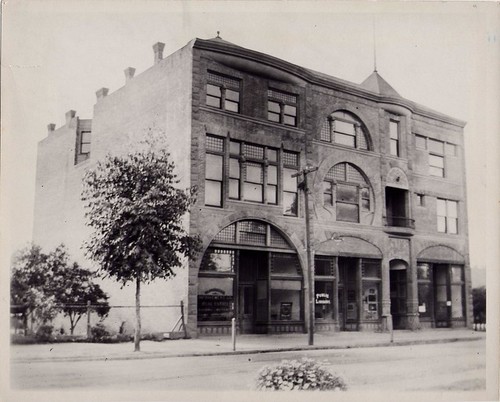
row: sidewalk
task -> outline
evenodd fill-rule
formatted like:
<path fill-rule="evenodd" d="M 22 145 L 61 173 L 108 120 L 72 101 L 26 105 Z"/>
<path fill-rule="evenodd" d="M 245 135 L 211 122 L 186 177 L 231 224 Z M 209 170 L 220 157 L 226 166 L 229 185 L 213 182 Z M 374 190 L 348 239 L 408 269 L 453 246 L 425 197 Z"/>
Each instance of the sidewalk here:
<path fill-rule="evenodd" d="M 336 349 L 410 345 L 478 340 L 486 338 L 486 332 L 477 332 L 466 329 L 430 329 L 412 332 L 404 330 L 394 331 L 393 343 L 390 342 L 391 333 L 352 332 L 316 333 L 314 337 L 314 346 L 308 346 L 308 334 L 247 335 L 238 335 L 236 342 L 236 351 L 232 351 L 232 341 L 230 336 L 209 336 L 193 339 L 166 340 L 161 342 L 147 341 L 141 341 L 141 352 L 133 352 L 133 343 L 102 344 L 90 343 L 62 343 L 35 345 L 11 345 L 10 352 L 12 362 L 63 361 L 120 360 L 196 356 L 205 356 L 305 350 Z"/>

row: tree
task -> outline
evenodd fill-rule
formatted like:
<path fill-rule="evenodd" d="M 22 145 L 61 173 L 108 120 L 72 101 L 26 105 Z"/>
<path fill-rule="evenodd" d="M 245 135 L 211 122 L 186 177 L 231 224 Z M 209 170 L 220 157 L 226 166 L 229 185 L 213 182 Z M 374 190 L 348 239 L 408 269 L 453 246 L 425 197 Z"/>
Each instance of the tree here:
<path fill-rule="evenodd" d="M 486 289 L 483 285 L 482 287 L 472 289 L 473 307 L 473 314 L 475 323 L 486 323 Z"/>
<path fill-rule="evenodd" d="M 103 291 L 99 285 L 93 282 L 96 273 L 84 268 L 81 268 L 77 263 L 73 263 L 72 267 L 68 269 L 62 280 L 61 286 L 57 286 L 55 293 L 56 301 L 61 304 L 61 310 L 65 316 L 68 316 L 70 320 L 70 332 L 72 336 L 76 326 L 82 317 L 87 311 L 85 305 L 89 302 L 99 317 L 104 318 L 109 312 L 108 295 Z"/>
<path fill-rule="evenodd" d="M 92 281 L 96 274 L 91 271 L 82 268 L 76 263 L 70 264 L 69 256 L 65 247 L 61 245 L 49 253 L 44 253 L 39 246 L 32 244 L 16 253 L 13 262 L 11 280 L 11 305 L 14 311 L 23 314 L 26 328 L 27 317 L 31 315 L 32 323 L 46 324 L 54 319 L 59 311 L 70 317 L 71 335 L 75 326 L 82 314 L 86 312 L 85 308 L 78 307 L 77 304 L 84 306 L 89 301 L 94 305 L 99 305 L 96 309 L 98 315 L 102 317 L 108 313 L 109 309 L 107 301 L 108 297 L 97 284 Z"/>
<path fill-rule="evenodd" d="M 141 320 L 140 315 L 140 291 L 141 283 L 148 283 L 158 278 L 167 280 L 175 275 L 174 268 L 181 266 L 183 257 L 193 258 L 199 247 L 199 239 L 188 235 L 183 223 L 183 218 L 194 201 L 195 187 L 185 190 L 177 188 L 179 181 L 174 171 L 175 167 L 165 149 L 149 143 L 145 149 L 121 156 L 108 155 L 91 170 L 87 171 L 83 179 L 82 199 L 85 203 L 86 213 L 86 222 L 93 230 L 91 238 L 85 245 L 88 256 L 99 264 L 103 277 L 112 277 L 124 285 L 135 280 L 136 327 L 134 337 L 134 351 L 140 351 Z"/>
<path fill-rule="evenodd" d="M 57 313 L 54 303 L 54 298 L 52 290 L 53 280 L 56 273 L 60 271 L 62 266 L 65 252 L 62 246 L 58 247 L 52 252 L 48 254 L 43 253 L 39 246 L 32 244 L 15 253 L 12 267 L 10 300 L 13 311 L 22 313 L 24 320 L 26 330 L 28 317 L 31 316 L 31 330 L 37 320 L 41 325 L 53 319 Z"/>

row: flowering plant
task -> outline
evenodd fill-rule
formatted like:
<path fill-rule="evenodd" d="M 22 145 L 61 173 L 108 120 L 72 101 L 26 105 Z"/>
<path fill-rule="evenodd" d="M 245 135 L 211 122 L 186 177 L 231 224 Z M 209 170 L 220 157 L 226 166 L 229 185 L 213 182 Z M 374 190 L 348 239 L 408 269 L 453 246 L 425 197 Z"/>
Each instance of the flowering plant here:
<path fill-rule="evenodd" d="M 313 359 L 303 358 L 300 360 L 292 360 L 290 361 L 284 360 L 279 364 L 275 366 L 265 366 L 260 371 L 257 380 L 257 388 L 261 390 L 320 390 L 345 391 L 347 388 L 346 384 L 342 377 L 333 374 Z"/>

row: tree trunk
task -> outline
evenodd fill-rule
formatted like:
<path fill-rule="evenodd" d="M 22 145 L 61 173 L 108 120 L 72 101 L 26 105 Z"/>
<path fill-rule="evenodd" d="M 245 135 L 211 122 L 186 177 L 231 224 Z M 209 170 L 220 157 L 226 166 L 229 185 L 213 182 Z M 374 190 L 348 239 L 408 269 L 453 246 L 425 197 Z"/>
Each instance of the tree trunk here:
<path fill-rule="evenodd" d="M 141 328 L 140 305 L 140 278 L 139 275 L 136 279 L 136 322 L 134 338 L 134 351 L 136 352 L 140 351 L 140 346 Z"/>

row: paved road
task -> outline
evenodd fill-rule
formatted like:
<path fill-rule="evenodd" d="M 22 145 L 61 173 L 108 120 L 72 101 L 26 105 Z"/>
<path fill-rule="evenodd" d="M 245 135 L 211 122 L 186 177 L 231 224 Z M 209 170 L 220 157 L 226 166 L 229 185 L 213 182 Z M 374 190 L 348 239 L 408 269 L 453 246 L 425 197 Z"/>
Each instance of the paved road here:
<path fill-rule="evenodd" d="M 168 358 L 118 361 L 53 362 L 11 363 L 11 384 L 14 389 L 61 389 L 77 388 L 81 389 L 140 390 L 252 390 L 257 372 L 262 366 L 283 360 L 308 356 L 324 362 L 333 371 L 344 376 L 352 391 L 382 390 L 387 391 L 448 391 L 483 390 L 485 386 L 485 340 L 439 344 L 296 352 L 225 356 Z"/>

